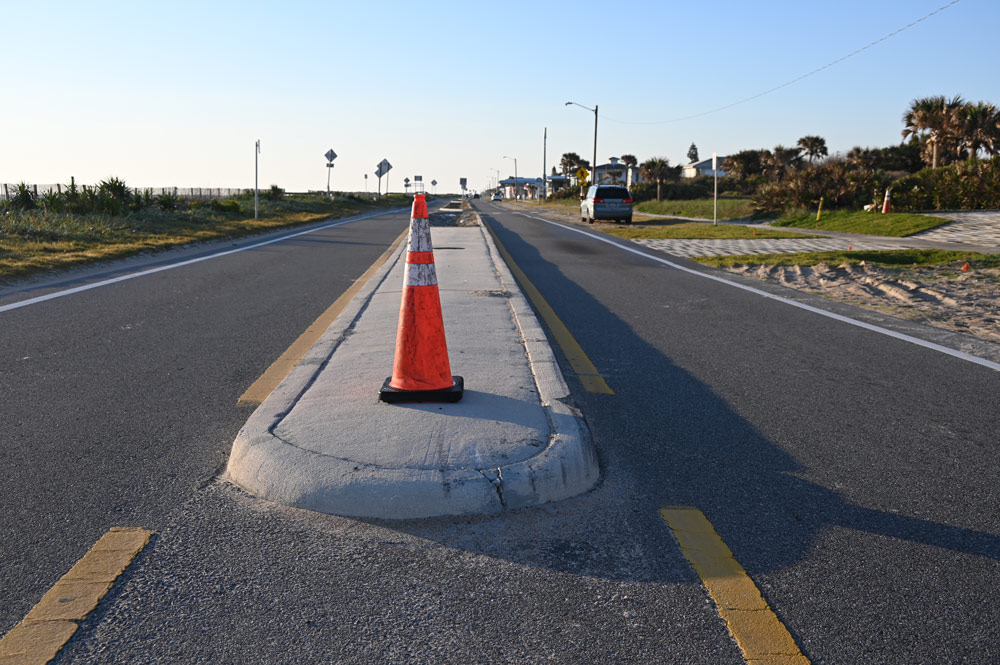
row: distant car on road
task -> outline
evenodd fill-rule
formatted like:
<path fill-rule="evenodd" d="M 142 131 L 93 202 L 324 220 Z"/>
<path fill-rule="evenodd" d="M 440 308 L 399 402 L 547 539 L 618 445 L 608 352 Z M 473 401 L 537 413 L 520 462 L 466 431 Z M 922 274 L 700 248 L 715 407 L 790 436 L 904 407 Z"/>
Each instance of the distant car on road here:
<path fill-rule="evenodd" d="M 633 215 L 633 199 L 628 189 L 622 186 L 602 185 L 595 185 L 590 187 L 581 202 L 581 220 L 592 224 L 595 219 L 608 219 L 631 223 Z"/>
<path fill-rule="evenodd" d="M 494 201 L 502 201 L 503 199 L 502 195 L 498 193 L 496 193 L 492 195 L 491 200 Z"/>

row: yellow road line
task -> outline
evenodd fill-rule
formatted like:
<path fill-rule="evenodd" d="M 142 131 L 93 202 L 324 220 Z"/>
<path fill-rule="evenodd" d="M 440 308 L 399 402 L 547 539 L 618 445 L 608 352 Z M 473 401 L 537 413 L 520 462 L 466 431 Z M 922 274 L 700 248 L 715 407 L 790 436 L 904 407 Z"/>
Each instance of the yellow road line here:
<path fill-rule="evenodd" d="M 354 297 L 396 249 L 407 235 L 408 230 L 403 232 L 375 262 L 324 312 L 297 339 L 243 394 L 237 401 L 237 405 L 259 405 L 280 383 L 315 343 Z"/>
<path fill-rule="evenodd" d="M 544 321 L 586 391 L 592 393 L 613 395 L 614 391 L 610 388 L 569 330 L 526 275 L 517 265 L 496 234 L 490 226 L 483 222 L 512 273 Z"/>
<path fill-rule="evenodd" d="M 768 605 L 753 582 L 700 510 L 685 506 L 670 506 L 661 509 L 660 514 L 671 528 L 681 547 L 682 553 L 695 569 L 716 605 L 717 609 L 750 665 L 809 665 L 810 661 L 803 655 L 790 634 Z"/>
<path fill-rule="evenodd" d="M 53 659 L 111 587 L 115 581 L 146 545 L 154 532 L 145 529 L 116 527 L 111 529 L 56 583 L 15 627 L 0 640 L 0 665 L 43 665 Z"/>

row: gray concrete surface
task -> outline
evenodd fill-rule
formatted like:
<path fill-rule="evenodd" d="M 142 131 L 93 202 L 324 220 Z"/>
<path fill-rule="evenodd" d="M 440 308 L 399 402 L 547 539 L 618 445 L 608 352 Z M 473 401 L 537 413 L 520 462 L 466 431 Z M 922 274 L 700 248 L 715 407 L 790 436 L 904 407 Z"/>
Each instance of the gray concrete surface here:
<path fill-rule="evenodd" d="M 376 398 L 383 381 L 391 373 L 404 263 L 404 244 L 384 265 L 279 386 L 253 414 L 235 440 L 226 478 L 265 499 L 301 508 L 345 516 L 399 519 L 452 514 L 490 513 L 558 500 L 587 491 L 599 477 L 596 456 L 585 422 L 565 400 L 570 394 L 540 325 L 482 226 L 431 229 L 452 373 L 465 378 L 465 396 L 456 404 L 385 404 Z"/>

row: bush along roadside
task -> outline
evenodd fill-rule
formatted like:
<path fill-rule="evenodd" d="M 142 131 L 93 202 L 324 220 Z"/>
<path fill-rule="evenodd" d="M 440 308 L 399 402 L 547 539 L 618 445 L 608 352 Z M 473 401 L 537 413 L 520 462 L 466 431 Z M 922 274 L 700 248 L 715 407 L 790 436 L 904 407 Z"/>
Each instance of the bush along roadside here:
<path fill-rule="evenodd" d="M 934 169 L 926 169 L 912 175 L 901 178 L 893 183 L 891 196 L 894 209 L 903 210 L 1000 209 L 1000 155 L 988 160 L 969 160 Z"/>
<path fill-rule="evenodd" d="M 169 194 L 154 196 L 150 190 L 132 190 L 120 179 L 110 178 L 93 187 L 78 187 L 73 181 L 60 192 L 36 196 L 33 189 L 23 183 L 15 189 L 12 199 L 0 204 L 0 281 L 99 260 L 113 259 L 197 242 L 236 237 L 333 217 L 348 216 L 370 210 L 409 205 L 412 197 L 401 194 L 386 195 L 374 202 L 368 197 L 340 195 L 333 199 L 321 194 L 287 194 L 277 186 L 260 192 L 259 219 L 254 219 L 253 191 L 231 199 L 191 200 Z"/>
<path fill-rule="evenodd" d="M 754 207 L 760 211 L 782 211 L 796 209 L 815 210 L 822 197 L 825 209 L 847 209 L 860 210 L 868 204 L 880 209 L 886 188 L 891 189 L 892 210 L 909 212 L 957 209 L 967 210 L 1000 208 L 1000 155 L 987 160 L 969 160 L 900 177 L 884 171 L 868 169 L 847 161 L 834 161 L 790 174 L 782 181 L 762 184 L 753 195 Z"/>

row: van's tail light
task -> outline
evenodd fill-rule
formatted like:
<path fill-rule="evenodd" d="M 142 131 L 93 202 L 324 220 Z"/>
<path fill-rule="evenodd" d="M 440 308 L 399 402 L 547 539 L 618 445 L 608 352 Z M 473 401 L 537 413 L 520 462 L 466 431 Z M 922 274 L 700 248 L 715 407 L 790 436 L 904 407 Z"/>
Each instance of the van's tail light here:
<path fill-rule="evenodd" d="M 596 196 L 593 200 L 594 203 L 603 203 L 606 201 L 602 198 L 596 198 Z"/>
<path fill-rule="evenodd" d="M 622 203 L 632 204 L 633 202 L 634 201 L 630 198 L 626 198 L 622 200 Z"/>

